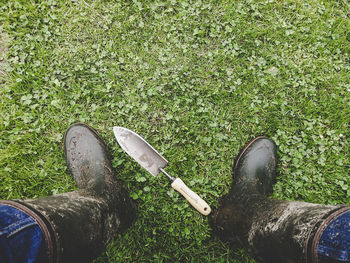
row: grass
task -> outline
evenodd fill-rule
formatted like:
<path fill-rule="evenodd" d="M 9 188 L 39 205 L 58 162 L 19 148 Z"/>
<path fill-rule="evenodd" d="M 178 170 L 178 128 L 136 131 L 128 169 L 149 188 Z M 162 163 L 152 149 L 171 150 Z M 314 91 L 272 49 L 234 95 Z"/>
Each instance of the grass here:
<path fill-rule="evenodd" d="M 116 125 L 128 127 L 141 135 L 169 160 L 168 173 L 181 177 L 214 208 L 230 187 L 233 159 L 248 140 L 258 135 L 268 135 L 276 141 L 280 154 L 279 175 L 273 197 L 286 200 L 296 200 L 326 204 L 350 204 L 350 150 L 349 13 L 349 3 L 345 1 L 214 1 L 209 3 L 198 1 L 80 1 L 42 1 L 0 0 L 0 195 L 2 199 L 35 198 L 73 190 L 77 188 L 66 170 L 62 139 L 65 131 L 73 122 L 82 121 L 96 128 L 107 143 L 114 158 L 113 163 L 119 177 L 138 205 L 138 217 L 132 227 L 118 236 L 97 262 L 252 262 L 244 251 L 229 247 L 212 236 L 208 217 L 203 217 L 170 187 L 165 177 L 153 178 L 121 150 L 114 138 L 111 128 Z"/>

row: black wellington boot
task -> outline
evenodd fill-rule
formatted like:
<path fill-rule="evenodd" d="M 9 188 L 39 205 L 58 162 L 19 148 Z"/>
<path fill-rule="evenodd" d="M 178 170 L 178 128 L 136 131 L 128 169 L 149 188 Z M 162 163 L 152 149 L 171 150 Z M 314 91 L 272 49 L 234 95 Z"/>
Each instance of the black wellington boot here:
<path fill-rule="evenodd" d="M 78 186 L 79 190 L 72 192 L 45 197 L 38 199 L 12 202 L 8 201 L 12 205 L 34 217 L 39 224 L 45 236 L 49 258 L 49 262 L 90 262 L 101 254 L 113 237 L 129 226 L 135 217 L 136 207 L 116 177 L 110 159 L 106 145 L 94 130 L 85 124 L 79 123 L 71 126 L 66 133 L 64 142 L 67 165 Z"/>
<path fill-rule="evenodd" d="M 222 200 L 218 209 L 213 216 L 212 224 L 215 234 L 224 241 L 228 241 L 232 246 L 244 248 L 253 255 L 258 262 L 278 263 L 317 262 L 317 249 L 321 234 L 330 221 L 346 211 L 350 211 L 350 207 L 340 206 L 329 206 L 299 202 L 294 202 L 271 199 L 267 197 L 272 191 L 276 174 L 277 156 L 275 144 L 269 139 L 265 137 L 258 137 L 251 141 L 240 153 L 235 162 L 233 173 L 234 180 L 230 191 Z"/>

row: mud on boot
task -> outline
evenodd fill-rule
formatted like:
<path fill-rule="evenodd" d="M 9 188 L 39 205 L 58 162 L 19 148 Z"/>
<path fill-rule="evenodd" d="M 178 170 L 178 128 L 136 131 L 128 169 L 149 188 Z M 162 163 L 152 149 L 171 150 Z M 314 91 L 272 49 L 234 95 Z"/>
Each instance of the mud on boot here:
<path fill-rule="evenodd" d="M 129 196 L 118 179 L 111 162 L 111 157 L 107 147 L 102 139 L 93 128 L 83 123 L 75 123 L 67 131 L 64 138 L 64 150 L 66 158 L 67 166 L 79 189 L 84 190 L 91 195 L 102 198 L 109 202 L 112 208 L 119 213 L 122 220 L 120 223 L 122 228 L 128 227 L 132 222 L 136 212 L 136 208 L 135 204 Z"/>
<path fill-rule="evenodd" d="M 330 221 L 345 210 L 349 210 L 349 207 L 339 206 L 329 206 L 299 202 L 291 202 L 267 198 L 272 191 L 276 175 L 277 159 L 276 147 L 273 141 L 265 137 L 258 137 L 253 140 L 241 151 L 236 160 L 233 171 L 233 182 L 230 191 L 221 201 L 219 207 L 212 218 L 212 227 L 216 235 L 221 239 L 228 242 L 232 246 L 236 248 L 245 248 L 259 262 L 289 262 L 317 262 L 317 245 L 320 239 L 320 234 Z"/>
<path fill-rule="evenodd" d="M 116 177 L 106 145 L 94 130 L 86 124 L 78 123 L 71 126 L 65 134 L 65 150 L 67 165 L 80 190 L 67 193 L 50 196 L 37 199 L 20 201 L 8 201 L 13 206 L 31 215 L 39 224 L 45 237 L 49 262 L 90 262 L 104 251 L 108 243 L 119 233 L 130 225 L 136 216 L 136 206 L 122 186 L 120 182 Z"/>

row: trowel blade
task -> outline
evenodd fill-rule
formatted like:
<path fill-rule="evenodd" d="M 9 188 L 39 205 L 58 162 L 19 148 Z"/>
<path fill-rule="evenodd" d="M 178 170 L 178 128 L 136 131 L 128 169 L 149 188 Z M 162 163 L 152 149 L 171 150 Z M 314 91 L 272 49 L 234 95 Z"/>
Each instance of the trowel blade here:
<path fill-rule="evenodd" d="M 114 134 L 121 148 L 135 160 L 144 168 L 150 173 L 154 176 L 156 176 L 161 172 L 160 169 L 165 167 L 169 162 L 162 156 L 149 144 L 140 136 L 136 133 L 126 128 L 122 127 L 117 127 L 117 126 L 113 128 Z"/>

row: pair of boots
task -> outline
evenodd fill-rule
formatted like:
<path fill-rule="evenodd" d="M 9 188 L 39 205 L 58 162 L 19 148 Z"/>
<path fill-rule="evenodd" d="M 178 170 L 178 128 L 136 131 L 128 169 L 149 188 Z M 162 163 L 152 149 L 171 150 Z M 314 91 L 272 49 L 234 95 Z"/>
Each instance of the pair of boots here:
<path fill-rule="evenodd" d="M 23 211 L 35 219 L 39 224 L 45 239 L 49 262 L 88 262 L 99 255 L 116 234 L 129 226 L 137 214 L 135 205 L 121 185 L 115 177 L 106 145 L 94 130 L 85 124 L 78 123 L 70 127 L 66 133 L 64 141 L 66 158 L 68 167 L 80 190 L 72 192 L 31 200 L 1 201 L 0 203 L 6 204 Z M 272 188 L 276 173 L 277 157 L 275 144 L 270 140 L 264 137 L 258 137 L 249 143 L 240 153 L 235 163 L 234 170 L 234 182 L 228 195 L 224 198 L 214 216 L 212 222 L 213 229 L 218 236 L 240 246 L 244 247 L 254 254 L 258 260 L 266 262 L 318 262 L 317 250 L 323 231 L 333 219 L 350 210 L 350 207 L 318 205 L 300 202 L 291 202 L 269 199 L 268 194 L 272 192 Z"/>

